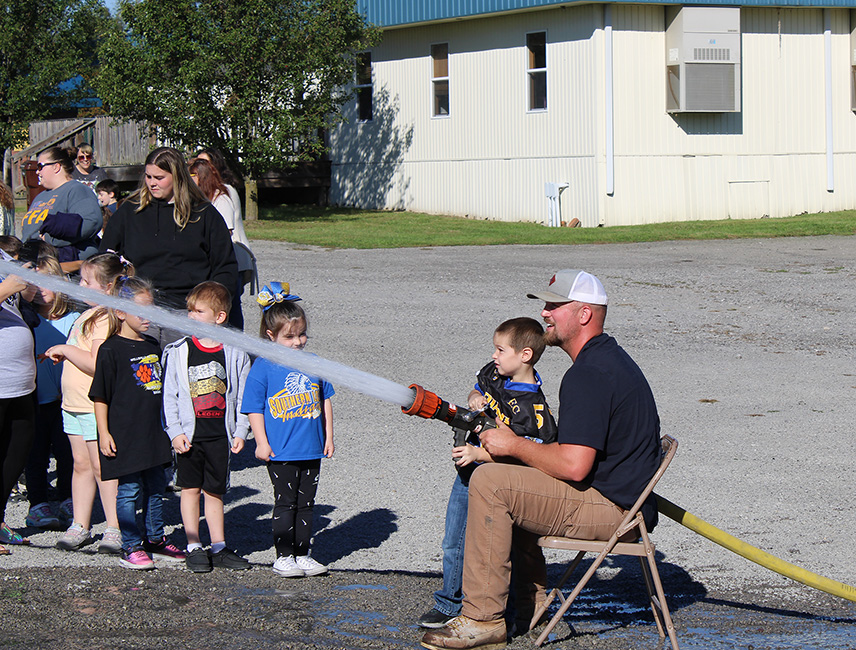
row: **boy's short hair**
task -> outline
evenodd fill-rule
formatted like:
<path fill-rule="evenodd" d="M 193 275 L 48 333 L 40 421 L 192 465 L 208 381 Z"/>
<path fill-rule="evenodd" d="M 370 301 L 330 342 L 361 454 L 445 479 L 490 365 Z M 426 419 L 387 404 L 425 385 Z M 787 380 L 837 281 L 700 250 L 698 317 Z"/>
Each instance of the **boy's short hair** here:
<path fill-rule="evenodd" d="M 224 312 L 228 315 L 231 308 L 232 299 L 231 294 L 227 288 L 219 282 L 213 281 L 206 281 L 199 284 L 191 290 L 186 299 L 186 304 L 189 309 L 194 309 L 199 302 L 203 303 L 211 308 L 215 313 Z"/>
<path fill-rule="evenodd" d="M 543 335 L 544 331 L 542 325 L 534 319 L 529 317 L 520 317 L 505 321 L 496 328 L 495 334 L 505 334 L 509 336 L 509 344 L 517 353 L 526 348 L 530 348 L 533 354 L 528 364 L 534 366 L 542 355 L 546 346 Z"/>
<path fill-rule="evenodd" d="M 121 198 L 119 195 L 119 186 L 117 182 L 111 179 L 107 178 L 102 180 L 95 185 L 95 189 L 96 193 L 103 191 L 109 194 L 114 194 L 114 196 L 117 200 Z"/>
<path fill-rule="evenodd" d="M 0 238 L 0 250 L 2 250 L 12 257 L 17 258 L 20 253 L 23 243 L 19 238 L 13 235 L 2 235 Z"/>

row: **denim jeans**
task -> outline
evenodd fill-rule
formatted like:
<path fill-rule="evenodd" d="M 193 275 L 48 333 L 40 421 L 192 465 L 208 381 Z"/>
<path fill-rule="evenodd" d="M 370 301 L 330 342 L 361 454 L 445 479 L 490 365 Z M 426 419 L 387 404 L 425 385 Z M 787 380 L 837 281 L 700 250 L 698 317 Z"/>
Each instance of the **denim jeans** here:
<path fill-rule="evenodd" d="M 160 465 L 118 478 L 117 512 L 122 538 L 123 551 L 130 552 L 143 546 L 143 533 L 137 519 L 137 507 L 142 508 L 142 513 L 145 523 L 145 535 L 149 541 L 158 541 L 164 538 L 163 506 L 162 502 L 166 484 L 164 468 Z"/>
<path fill-rule="evenodd" d="M 460 477 L 456 476 L 451 491 L 446 511 L 445 526 L 445 532 L 442 544 L 443 558 L 443 588 L 434 593 L 435 609 L 448 616 L 456 616 L 460 614 L 463 596 L 462 591 L 462 578 L 468 506 L 468 487 L 462 483 Z"/>

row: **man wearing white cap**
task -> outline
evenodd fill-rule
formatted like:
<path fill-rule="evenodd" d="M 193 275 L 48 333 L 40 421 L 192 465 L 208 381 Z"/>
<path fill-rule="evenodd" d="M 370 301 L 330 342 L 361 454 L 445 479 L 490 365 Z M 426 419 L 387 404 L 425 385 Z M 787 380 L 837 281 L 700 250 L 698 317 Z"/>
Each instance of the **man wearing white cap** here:
<path fill-rule="evenodd" d="M 529 535 L 515 534 L 516 568 L 533 581 L 533 597 L 542 598 L 546 575 L 543 556 L 532 548 L 536 536 L 554 535 L 601 540 L 608 540 L 659 466 L 659 419 L 652 391 L 638 366 L 613 338 L 603 332 L 608 299 L 600 280 L 585 271 L 561 270 L 552 277 L 547 290 L 527 295 L 545 302 L 541 315 L 546 324 L 546 344 L 562 348 L 574 361 L 561 382 L 557 443 L 540 445 L 519 437 L 502 424 L 481 434 L 481 443 L 492 456 L 514 458 L 526 465 L 495 463 L 480 465 L 471 478 L 464 564 L 462 614 L 443 628 L 426 632 L 421 641 L 426 648 L 503 648 L 506 644 L 506 625 L 503 617 L 509 588 L 513 526 L 528 531 Z M 656 504 L 652 496 L 641 509 L 649 530 L 657 523 Z M 534 603 L 516 603 L 521 613 L 534 612 Z"/>

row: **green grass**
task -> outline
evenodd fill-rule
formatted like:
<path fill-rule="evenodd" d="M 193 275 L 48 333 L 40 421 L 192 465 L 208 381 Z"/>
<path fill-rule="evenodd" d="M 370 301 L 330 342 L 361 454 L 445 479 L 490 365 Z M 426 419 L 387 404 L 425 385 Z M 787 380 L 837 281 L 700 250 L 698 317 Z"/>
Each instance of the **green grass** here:
<path fill-rule="evenodd" d="M 822 235 L 856 235 L 856 210 L 772 219 L 702 221 L 676 222 L 604 228 L 549 228 L 536 224 L 478 220 L 409 212 L 372 211 L 304 206 L 261 206 L 259 221 L 245 223 L 248 237 L 331 248 L 383 248 L 474 245 L 521 244 L 594 244 L 686 240 L 787 237 Z"/>

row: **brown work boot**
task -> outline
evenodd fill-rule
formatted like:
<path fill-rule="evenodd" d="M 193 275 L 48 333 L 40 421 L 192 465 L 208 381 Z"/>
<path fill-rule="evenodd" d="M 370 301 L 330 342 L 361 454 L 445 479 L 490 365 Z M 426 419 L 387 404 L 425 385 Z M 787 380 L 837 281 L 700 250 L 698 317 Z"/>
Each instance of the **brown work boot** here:
<path fill-rule="evenodd" d="M 478 621 L 462 615 L 454 619 L 443 628 L 428 631 L 423 636 L 421 642 L 422 646 L 431 650 L 458 649 L 478 648 L 482 650 L 498 650 L 506 647 L 506 628 L 504 618 L 492 621 Z"/>

